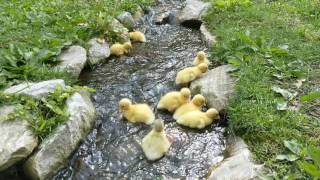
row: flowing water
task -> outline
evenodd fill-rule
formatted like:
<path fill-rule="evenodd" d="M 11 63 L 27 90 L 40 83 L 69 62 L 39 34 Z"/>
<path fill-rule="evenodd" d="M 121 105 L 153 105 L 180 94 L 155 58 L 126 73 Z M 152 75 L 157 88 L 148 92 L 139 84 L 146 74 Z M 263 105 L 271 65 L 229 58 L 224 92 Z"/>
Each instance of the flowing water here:
<path fill-rule="evenodd" d="M 155 6 L 136 28 L 146 33 L 147 43 L 136 43 L 129 55 L 118 58 L 110 58 L 106 63 L 99 66 L 93 70 L 82 73 L 81 80 L 84 84 L 97 90 L 92 97 L 97 110 L 97 123 L 92 131 L 71 158 L 67 168 L 63 169 L 56 175 L 55 179 L 140 179 L 171 178 L 204 178 L 208 173 L 209 167 L 222 160 L 225 147 L 225 129 L 219 122 L 201 131 L 194 130 L 177 125 L 169 113 L 156 111 L 155 107 L 161 96 L 167 92 L 180 89 L 174 85 L 175 74 L 180 70 L 190 65 L 197 51 L 203 50 L 208 51 L 200 37 L 200 32 L 195 29 L 189 29 L 176 24 L 173 16 L 183 7 L 183 1 L 175 0 L 167 1 L 163 0 Z M 164 120 L 167 134 L 173 143 L 166 156 L 155 162 L 147 161 L 139 144 L 144 136 L 151 130 L 150 126 L 139 124 L 132 124 L 120 118 L 118 110 L 118 101 L 126 96 L 136 102 L 146 102 L 155 110 L 156 117 Z M 171 16 L 164 21 L 170 24 L 157 25 L 154 21 L 159 13 L 171 11 Z"/>
<path fill-rule="evenodd" d="M 159 13 L 170 11 L 173 16 L 183 5 L 183 1 L 163 1 L 153 8 L 137 28 L 146 33 L 147 43 L 136 43 L 129 55 L 118 58 L 110 58 L 107 63 L 103 64 L 91 71 L 84 72 L 81 77 L 83 84 L 98 90 L 93 96 L 93 101 L 96 107 L 98 116 L 96 126 L 85 141 L 75 153 L 70 162 L 68 167 L 59 172 L 55 179 L 153 179 L 158 177 L 175 178 L 204 178 L 207 174 L 210 166 L 220 161 L 225 147 L 224 128 L 216 124 L 202 131 L 198 131 L 178 126 L 169 113 L 156 111 L 156 117 L 164 119 L 167 134 L 173 143 L 167 155 L 163 158 L 155 162 L 147 161 L 139 144 L 144 136 L 151 130 L 150 126 L 139 124 L 132 124 L 120 118 L 118 110 L 118 101 L 122 98 L 126 97 L 131 99 L 135 102 L 146 102 L 154 109 L 160 97 L 166 92 L 179 89 L 174 84 L 175 76 L 178 70 L 190 65 L 197 51 L 207 50 L 200 37 L 200 32 L 195 29 L 190 29 L 177 25 L 172 17 L 166 20 L 169 24 L 157 25 L 154 21 Z"/>

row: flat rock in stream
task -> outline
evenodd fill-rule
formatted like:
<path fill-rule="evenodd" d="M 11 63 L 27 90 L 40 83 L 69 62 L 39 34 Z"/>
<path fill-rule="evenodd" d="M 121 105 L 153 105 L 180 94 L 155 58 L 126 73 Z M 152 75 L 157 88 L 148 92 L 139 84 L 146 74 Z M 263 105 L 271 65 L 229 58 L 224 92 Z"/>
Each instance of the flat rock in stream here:
<path fill-rule="evenodd" d="M 183 8 L 178 17 L 178 21 L 183 25 L 189 27 L 196 28 L 200 28 L 200 27 L 202 23 L 201 17 L 204 15 L 209 8 L 210 7 L 210 3 L 205 3 L 199 0 L 187 0 L 186 2 L 186 6 Z"/>
<path fill-rule="evenodd" d="M 192 94 L 201 94 L 206 98 L 207 104 L 210 108 L 214 108 L 218 110 L 219 112 L 225 109 L 227 105 L 228 101 L 232 94 L 233 94 L 236 81 L 236 79 L 230 76 L 229 72 L 233 71 L 236 69 L 231 65 L 223 65 L 211 70 L 204 75 L 204 76 L 199 79 L 192 82 L 190 88 L 192 92 Z"/>
<path fill-rule="evenodd" d="M 67 101 L 68 112 L 70 116 L 68 120 L 63 124 L 56 128 L 52 135 L 42 142 L 37 151 L 28 159 L 24 165 L 24 173 L 32 179 L 38 179 L 42 180 L 49 179 L 61 168 L 64 166 L 68 158 L 77 147 L 80 142 L 84 139 L 90 130 L 95 120 L 95 108 L 90 100 L 89 93 L 82 91 L 71 96 Z"/>
<path fill-rule="evenodd" d="M 92 38 L 88 43 L 90 47 L 88 51 L 88 61 L 90 65 L 94 65 L 99 63 L 110 56 L 110 51 L 109 44 L 103 39 Z"/>
<path fill-rule="evenodd" d="M 4 93 L 9 94 L 23 94 L 31 96 L 35 98 L 39 99 L 48 95 L 49 93 L 54 91 L 57 86 L 61 86 L 63 88 L 65 87 L 65 83 L 64 80 L 60 79 L 54 79 L 56 80 L 52 80 L 44 81 L 36 83 L 28 82 L 22 83 L 18 85 L 13 86 L 5 90 Z"/>
<path fill-rule="evenodd" d="M 246 144 L 240 137 L 233 137 L 233 136 L 228 139 L 229 143 L 228 147 L 229 153 L 230 156 L 226 159 L 218 166 L 213 168 L 213 169 L 208 179 L 209 180 L 246 180 L 253 179 L 257 177 L 258 173 L 262 168 L 263 167 L 259 165 L 255 165 L 251 157 L 251 153 Z"/>
<path fill-rule="evenodd" d="M 58 69 L 62 69 L 65 70 L 71 74 L 73 75 L 71 76 L 77 77 L 79 76 L 82 70 L 87 62 L 87 54 L 86 49 L 83 48 L 83 47 L 76 45 L 74 45 L 69 47 L 60 54 L 57 58 L 60 62 L 60 63 L 57 67 Z"/>
<path fill-rule="evenodd" d="M 22 160 L 29 156 L 37 145 L 39 140 L 37 138 L 30 129 L 27 122 L 22 120 L 6 120 L 8 115 L 14 112 L 15 108 L 14 106 L 5 106 L 0 108 L 0 166 L 0 172 L 8 168 L 21 160 Z"/>

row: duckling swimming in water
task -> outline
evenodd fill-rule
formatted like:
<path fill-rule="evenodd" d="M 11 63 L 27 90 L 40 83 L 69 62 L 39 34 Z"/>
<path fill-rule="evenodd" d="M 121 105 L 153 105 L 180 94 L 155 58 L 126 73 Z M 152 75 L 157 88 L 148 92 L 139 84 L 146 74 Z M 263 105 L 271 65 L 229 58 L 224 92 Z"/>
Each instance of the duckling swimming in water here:
<path fill-rule="evenodd" d="M 189 67 L 182 70 L 178 72 L 176 78 L 175 82 L 177 85 L 181 85 L 185 86 L 186 85 L 192 81 L 200 77 L 202 77 L 200 76 L 208 71 L 208 65 L 204 63 L 202 63 L 194 67 Z"/>
<path fill-rule="evenodd" d="M 119 107 L 120 111 L 122 114 L 129 122 L 134 123 L 139 123 L 152 124 L 155 118 L 155 116 L 152 111 L 150 107 L 146 104 L 132 104 L 132 103 L 129 99 L 125 98 L 122 98 L 119 103 Z"/>
<path fill-rule="evenodd" d="M 130 42 L 126 42 L 123 44 L 117 43 L 113 44 L 110 48 L 111 52 L 111 54 L 118 56 L 120 56 L 128 53 L 129 51 L 132 47 L 131 43 Z"/>
<path fill-rule="evenodd" d="M 161 98 L 157 106 L 157 109 L 165 109 L 172 113 L 183 104 L 188 103 L 190 100 L 191 94 L 191 90 L 190 92 L 189 88 L 183 88 L 179 91 L 176 91 L 170 92 L 161 97 Z"/>
<path fill-rule="evenodd" d="M 206 56 L 205 52 L 203 51 L 199 51 L 197 54 L 196 58 L 194 59 L 193 64 L 194 65 L 196 66 L 202 63 L 207 63 L 205 64 L 210 65 L 210 63 Z"/>
<path fill-rule="evenodd" d="M 184 104 L 178 108 L 175 112 L 173 116 L 174 119 L 177 120 L 183 115 L 189 112 L 194 111 L 200 111 L 202 107 L 205 103 L 205 99 L 203 95 L 198 94 L 194 96 L 191 102 Z"/>
<path fill-rule="evenodd" d="M 208 109 L 207 112 L 196 111 L 192 111 L 185 114 L 180 117 L 177 121 L 177 123 L 188 127 L 193 128 L 201 129 L 209 125 L 213 122 L 214 118 L 218 117 L 219 113 L 216 109 L 212 108 L 210 109 Z"/>
<path fill-rule="evenodd" d="M 129 38 L 134 42 L 146 42 L 146 40 L 145 36 L 142 32 L 138 31 L 133 31 L 135 32 L 129 32 Z"/>
<path fill-rule="evenodd" d="M 143 138 L 141 146 L 148 160 L 154 161 L 155 160 L 160 159 L 163 155 L 164 157 L 165 153 L 169 150 L 171 144 L 168 139 L 166 135 L 166 133 L 164 129 L 164 125 L 163 120 L 162 120 L 159 119 L 155 120 L 153 129 Z"/>

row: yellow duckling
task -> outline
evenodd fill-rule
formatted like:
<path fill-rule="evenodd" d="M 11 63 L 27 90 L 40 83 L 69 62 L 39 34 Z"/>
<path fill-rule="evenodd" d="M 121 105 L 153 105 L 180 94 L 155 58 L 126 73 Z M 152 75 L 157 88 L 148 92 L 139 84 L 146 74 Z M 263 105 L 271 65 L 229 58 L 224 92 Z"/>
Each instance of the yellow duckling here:
<path fill-rule="evenodd" d="M 192 81 L 200 77 L 202 77 L 200 76 L 208 71 L 208 65 L 204 63 L 202 63 L 194 67 L 189 67 L 182 70 L 177 73 L 176 80 L 175 79 L 176 84 L 181 85 L 186 85 Z"/>
<path fill-rule="evenodd" d="M 129 38 L 134 42 L 146 42 L 146 40 L 145 36 L 142 32 L 138 31 L 133 31 L 135 32 L 129 32 Z"/>
<path fill-rule="evenodd" d="M 152 160 L 153 161 L 159 159 L 163 156 L 165 155 L 165 154 L 169 149 L 171 144 L 168 139 L 166 135 L 166 133 L 164 129 L 164 125 L 163 120 L 158 119 L 156 120 L 155 120 L 153 129 L 143 138 L 142 143 L 142 148 L 148 160 Z"/>
<path fill-rule="evenodd" d="M 194 111 L 200 111 L 202 107 L 205 103 L 205 99 L 203 95 L 198 94 L 194 96 L 191 102 L 184 104 L 178 108 L 175 112 L 173 116 L 174 119 L 177 120 L 183 115 L 189 112 Z"/>
<path fill-rule="evenodd" d="M 179 91 L 176 91 L 170 92 L 161 97 L 161 98 L 157 106 L 157 109 L 165 109 L 172 113 L 183 104 L 190 102 L 191 92 L 188 88 L 183 88 Z"/>
<path fill-rule="evenodd" d="M 193 64 L 194 65 L 196 66 L 202 63 L 207 63 L 205 64 L 210 65 L 210 63 L 206 56 L 205 52 L 203 51 L 199 51 L 197 54 L 196 58 L 194 59 Z"/>
<path fill-rule="evenodd" d="M 155 118 L 155 116 L 152 111 L 150 107 L 146 104 L 132 104 L 132 103 L 129 99 L 125 98 L 123 98 L 119 103 L 119 107 L 120 111 L 122 114 L 129 122 L 134 123 L 139 123 L 152 124 Z"/>
<path fill-rule="evenodd" d="M 217 110 L 213 108 L 210 109 L 206 111 L 208 112 L 194 111 L 192 111 L 185 114 L 180 117 L 177 121 L 177 123 L 191 128 L 196 128 L 201 129 L 209 125 L 213 122 L 214 118 L 218 117 L 219 114 Z"/>
<path fill-rule="evenodd" d="M 131 43 L 129 42 L 125 42 L 124 44 L 116 43 L 111 46 L 110 51 L 111 49 L 111 54 L 118 56 L 124 55 L 125 54 L 129 52 L 129 51 L 132 47 Z"/>

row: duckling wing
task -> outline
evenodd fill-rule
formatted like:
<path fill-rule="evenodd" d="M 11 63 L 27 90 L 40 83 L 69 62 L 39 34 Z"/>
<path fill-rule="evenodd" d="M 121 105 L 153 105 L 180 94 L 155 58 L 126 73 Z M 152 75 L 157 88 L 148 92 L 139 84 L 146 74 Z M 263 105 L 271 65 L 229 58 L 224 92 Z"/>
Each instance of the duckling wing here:
<path fill-rule="evenodd" d="M 197 73 L 194 71 L 190 71 L 189 76 L 188 80 L 189 79 L 191 81 L 197 78 Z"/>
<path fill-rule="evenodd" d="M 177 109 L 174 114 L 173 118 L 176 120 L 183 115 L 189 112 L 194 111 L 199 109 L 194 105 L 191 103 L 186 103 L 188 104 L 184 104 Z"/>
<path fill-rule="evenodd" d="M 153 130 L 143 139 L 142 146 L 143 150 L 145 154 L 149 160 L 156 160 L 162 157 L 168 149 L 168 145 L 163 138 L 160 133 L 156 132 L 153 131 Z"/>
<path fill-rule="evenodd" d="M 148 105 L 146 104 L 138 104 L 134 105 L 134 112 L 135 110 L 134 116 L 136 121 L 138 122 L 142 122 L 148 124 L 152 124 L 153 120 L 154 122 L 155 117 L 152 111 Z"/>

